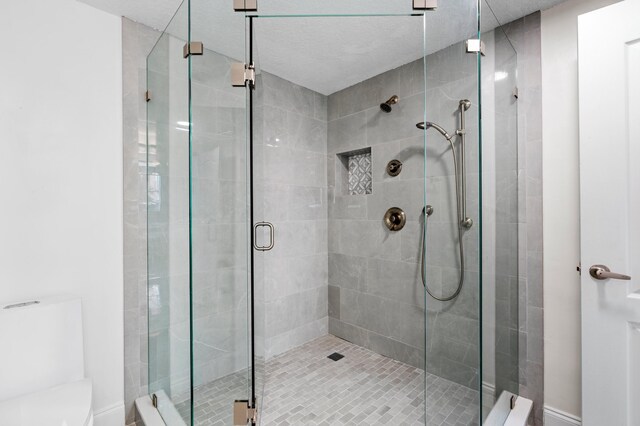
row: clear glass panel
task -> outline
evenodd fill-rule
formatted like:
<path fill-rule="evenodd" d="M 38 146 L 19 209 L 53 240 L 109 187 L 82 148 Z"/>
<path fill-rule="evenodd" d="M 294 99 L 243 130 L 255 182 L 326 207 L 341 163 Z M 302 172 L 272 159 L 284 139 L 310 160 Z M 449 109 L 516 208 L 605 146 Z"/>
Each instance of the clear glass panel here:
<path fill-rule="evenodd" d="M 425 154 L 426 172 L 426 203 L 433 207 L 433 214 L 426 219 L 426 226 L 422 230 L 426 235 L 425 283 L 428 288 L 427 305 L 427 424 L 440 425 L 457 416 L 456 421 L 465 424 L 480 424 L 482 370 L 481 322 L 481 251 L 480 240 L 483 223 L 480 213 L 480 194 L 481 169 L 479 164 L 481 139 L 480 134 L 479 53 L 467 53 L 466 40 L 479 38 L 478 32 L 479 6 L 476 1 L 454 1 L 443 3 L 430 19 L 451 19 L 455 24 L 456 37 L 453 42 L 440 47 L 426 57 L 427 91 L 427 121 L 436 124 L 426 131 L 427 138 Z M 428 396 L 450 392 L 458 395 L 450 413 L 443 409 L 442 401 Z M 426 39 L 437 38 L 437 34 L 429 32 L 429 22 Z M 446 10 L 443 15 L 439 15 L 441 8 Z M 447 133 L 442 134 L 436 125 Z"/>
<path fill-rule="evenodd" d="M 192 125 L 191 158 L 192 263 L 193 331 L 192 335 L 193 355 L 193 409 L 194 425 L 233 424 L 233 400 L 251 400 L 251 358 L 249 313 L 251 298 L 250 267 L 250 207 L 247 95 L 247 88 L 232 87 L 230 71 L 233 62 L 245 63 L 245 14 L 232 11 L 231 2 L 226 0 L 191 0 L 191 42 L 203 42 L 204 54 L 191 56 L 191 103 Z"/>
<path fill-rule="evenodd" d="M 189 74 L 188 62 L 182 57 L 182 49 L 187 40 L 188 8 L 183 3 L 147 58 L 147 80 L 151 101 L 147 103 L 148 144 L 147 148 L 148 264 L 148 315 L 149 393 L 158 398 L 158 409 L 168 426 L 191 422 L 191 403 L 190 399 L 191 381 L 189 242 Z"/>
<path fill-rule="evenodd" d="M 518 118 L 516 93 L 517 81 L 517 54 L 505 30 L 499 23 L 487 2 L 483 2 L 482 37 L 487 53 L 482 62 L 483 132 L 482 162 L 483 172 L 483 260 L 483 362 L 484 418 L 490 417 L 489 424 L 502 424 L 510 413 L 510 396 L 519 392 L 519 287 L 523 281 L 519 278 L 519 232 L 518 131 L 517 124 Z"/>

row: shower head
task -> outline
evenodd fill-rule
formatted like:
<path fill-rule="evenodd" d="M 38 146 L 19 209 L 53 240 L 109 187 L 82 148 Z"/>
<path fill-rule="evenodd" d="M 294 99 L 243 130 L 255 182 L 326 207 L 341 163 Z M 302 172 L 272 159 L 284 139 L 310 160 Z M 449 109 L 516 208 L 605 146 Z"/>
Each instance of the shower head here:
<path fill-rule="evenodd" d="M 439 132 L 449 141 L 453 138 L 440 126 L 434 123 L 430 122 L 421 122 L 416 124 L 416 127 L 422 130 L 426 130 L 429 128 L 433 128 Z"/>
<path fill-rule="evenodd" d="M 398 103 L 399 99 L 398 95 L 394 95 L 385 102 L 381 104 L 380 105 L 380 109 L 386 113 L 388 113 L 392 111 L 392 109 L 391 105 L 394 105 Z"/>

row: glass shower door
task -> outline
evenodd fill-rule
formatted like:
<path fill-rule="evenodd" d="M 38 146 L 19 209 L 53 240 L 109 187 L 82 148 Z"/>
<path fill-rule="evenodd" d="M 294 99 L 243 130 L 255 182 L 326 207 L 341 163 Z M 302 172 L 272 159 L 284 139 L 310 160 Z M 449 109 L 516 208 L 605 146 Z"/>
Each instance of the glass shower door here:
<path fill-rule="evenodd" d="M 248 87 L 232 87 L 232 68 L 234 64 L 248 63 L 245 53 L 245 13 L 234 11 L 230 0 L 190 0 L 191 17 L 190 36 L 191 43 L 203 42 L 202 55 L 191 55 L 191 149 L 190 153 L 192 276 L 192 293 L 193 409 L 194 425 L 216 424 L 233 425 L 233 401 L 252 401 L 253 365 L 251 338 L 251 304 L 253 296 L 251 282 L 250 186 L 248 112 Z"/>
<path fill-rule="evenodd" d="M 250 313 L 252 294 L 250 275 L 249 197 L 247 88 L 232 87 L 231 76 L 232 63 L 245 63 L 245 13 L 234 11 L 229 1 L 184 0 L 148 57 L 147 151 L 148 249 L 148 317 L 149 393 L 167 425 L 233 424 L 234 400 L 250 401 L 252 396 L 252 370 Z"/>
<path fill-rule="evenodd" d="M 256 305 L 265 329 L 260 336 L 262 361 L 266 363 L 265 389 L 259 419 L 261 424 L 343 424 L 378 424 L 398 414 L 393 424 L 419 424 L 424 417 L 424 367 L 425 341 L 423 289 L 415 280 L 419 273 L 417 262 L 403 263 L 402 240 L 417 234 L 417 222 L 424 203 L 424 134 L 414 124 L 425 119 L 424 18 L 409 13 L 383 16 L 349 15 L 322 16 L 307 13 L 283 16 L 276 13 L 253 18 L 254 54 L 259 72 L 253 109 L 256 189 L 254 196 L 256 219 L 275 225 L 275 247 L 256 256 L 256 283 L 261 292 Z M 355 60 L 369 66 L 367 48 L 346 35 L 358 30 L 368 34 L 396 26 L 411 27 L 411 39 L 402 42 L 409 59 L 397 63 L 398 68 L 389 72 L 369 70 L 370 78 L 350 76 Z M 307 64 L 314 81 L 278 64 L 279 48 L 293 42 L 287 38 L 295 29 L 300 39 L 322 39 L 326 45 L 325 52 L 308 52 L 297 59 Z M 403 232 L 391 232 L 382 222 L 386 210 L 394 205 L 407 211 L 407 224 Z M 403 175 L 395 180 L 384 172 L 385 166 L 394 157 L 405 162 Z M 400 99 L 390 114 L 380 110 L 380 104 L 396 94 Z M 397 392 L 403 394 L 399 402 L 384 398 Z M 266 245 L 267 235 L 260 235 L 259 245 Z"/>

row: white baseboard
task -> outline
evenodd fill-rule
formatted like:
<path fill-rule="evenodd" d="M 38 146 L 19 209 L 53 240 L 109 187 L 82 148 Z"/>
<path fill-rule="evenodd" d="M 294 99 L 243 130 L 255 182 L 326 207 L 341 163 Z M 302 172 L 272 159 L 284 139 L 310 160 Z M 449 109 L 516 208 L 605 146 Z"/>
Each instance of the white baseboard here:
<path fill-rule="evenodd" d="M 549 406 L 545 406 L 543 411 L 544 423 L 545 426 L 581 426 L 582 423 L 580 418 Z"/>
<path fill-rule="evenodd" d="M 125 409 L 124 400 L 110 406 L 99 409 L 94 411 L 94 426 L 123 426 L 125 422 Z"/>

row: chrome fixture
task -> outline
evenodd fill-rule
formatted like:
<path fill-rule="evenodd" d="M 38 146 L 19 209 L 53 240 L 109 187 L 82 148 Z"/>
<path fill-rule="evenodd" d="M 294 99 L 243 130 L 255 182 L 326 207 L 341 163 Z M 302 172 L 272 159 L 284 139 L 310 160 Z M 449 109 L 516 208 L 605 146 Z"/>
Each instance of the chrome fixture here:
<path fill-rule="evenodd" d="M 453 137 L 440 126 L 431 122 L 422 122 L 415 125 L 420 129 L 425 130 L 432 128 L 436 130 L 449 142 L 453 156 L 455 180 L 456 192 L 456 199 L 458 230 L 458 245 L 460 264 L 460 279 L 456 290 L 452 295 L 444 297 L 439 297 L 433 294 L 426 283 L 425 270 L 426 242 L 427 218 L 433 213 L 433 209 L 427 206 L 423 209 L 422 219 L 423 221 L 423 227 L 421 247 L 421 276 L 423 285 L 430 296 L 439 301 L 449 301 L 458 296 L 462 288 L 464 281 L 464 258 L 463 233 L 463 228 L 468 229 L 473 226 L 473 220 L 467 216 L 466 209 L 466 159 L 465 138 L 466 134 L 465 121 L 465 112 L 470 108 L 471 104 L 470 100 L 463 99 L 459 103 L 460 127 L 455 132 Z M 453 141 L 455 135 L 460 137 L 460 152 L 458 157 Z"/>
<path fill-rule="evenodd" d="M 430 122 L 421 122 L 416 124 L 416 127 L 420 129 L 425 130 L 431 128 L 433 128 L 439 132 L 450 142 L 453 137 L 448 134 L 442 127 L 434 123 Z"/>
<path fill-rule="evenodd" d="M 234 11 L 238 12 L 257 11 L 258 9 L 257 4 L 257 0 L 233 0 L 233 3 Z"/>
<path fill-rule="evenodd" d="M 399 97 L 396 95 L 394 95 L 385 102 L 381 104 L 380 105 L 380 109 L 386 113 L 388 113 L 392 111 L 392 107 L 390 106 L 397 104 L 399 101 Z"/>
<path fill-rule="evenodd" d="M 466 207 L 466 142 L 465 113 L 470 107 L 472 103 L 468 100 L 464 99 L 459 102 L 460 128 L 455 131 L 455 136 L 451 135 L 438 124 L 430 122 L 421 122 L 416 124 L 416 127 L 422 130 L 426 130 L 432 128 L 438 131 L 450 144 L 452 150 L 456 180 L 456 196 L 458 203 L 458 219 L 462 226 L 468 229 L 473 226 L 473 220 L 467 216 Z M 459 178 L 458 161 L 458 157 L 453 143 L 454 136 L 460 137 L 460 151 L 461 179 Z M 459 209 L 462 204 L 462 210 Z"/>
<path fill-rule="evenodd" d="M 484 42 L 479 39 L 468 39 L 465 43 L 465 47 L 466 53 L 475 53 L 475 54 L 479 53 L 483 56 L 485 56 L 485 46 Z"/>
<path fill-rule="evenodd" d="M 196 55 L 198 56 L 203 55 L 204 50 L 203 45 L 203 43 L 198 41 L 195 41 L 188 43 L 183 46 L 183 56 L 186 60 L 189 56 Z"/>
<path fill-rule="evenodd" d="M 248 64 L 240 62 L 232 62 L 231 65 L 230 76 L 231 74 L 231 82 L 233 87 L 246 87 L 248 82 L 250 88 L 255 88 L 256 74 L 254 63 Z"/>
<path fill-rule="evenodd" d="M 613 279 L 626 280 L 630 280 L 631 278 L 630 276 L 618 273 L 612 272 L 610 270 L 607 266 L 603 265 L 594 265 L 590 267 L 589 272 L 592 277 L 598 280 Z"/>
<path fill-rule="evenodd" d="M 406 221 L 406 215 L 404 211 L 400 208 L 396 207 L 392 207 L 385 212 L 384 218 L 384 222 L 388 229 L 392 231 L 398 231 L 402 229 L 405 225 Z"/>
<path fill-rule="evenodd" d="M 467 216 L 466 180 L 467 176 L 466 171 L 466 136 L 465 113 L 471 106 L 471 101 L 464 99 L 459 102 L 460 125 L 460 129 L 456 131 L 456 134 L 460 136 L 460 152 L 462 172 L 462 207 L 461 225 L 468 229 L 472 227 L 473 221 Z"/>
<path fill-rule="evenodd" d="M 260 251 L 267 251 L 271 250 L 274 246 L 275 242 L 275 236 L 274 225 L 269 222 L 257 222 L 254 226 L 254 249 Z M 257 232 L 259 227 L 265 227 L 269 229 L 269 244 L 265 246 L 257 246 Z"/>
<path fill-rule="evenodd" d="M 258 412 L 255 402 L 252 408 L 248 400 L 235 400 L 233 406 L 233 426 L 244 426 L 248 424 L 256 424 Z"/>
<path fill-rule="evenodd" d="M 438 1 L 436 0 L 413 0 L 413 9 L 416 10 L 433 10 L 437 9 Z"/>
<path fill-rule="evenodd" d="M 402 169 L 402 163 L 400 160 L 394 159 L 388 163 L 386 167 L 386 171 L 388 175 L 394 177 L 399 175 Z"/>

